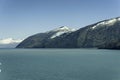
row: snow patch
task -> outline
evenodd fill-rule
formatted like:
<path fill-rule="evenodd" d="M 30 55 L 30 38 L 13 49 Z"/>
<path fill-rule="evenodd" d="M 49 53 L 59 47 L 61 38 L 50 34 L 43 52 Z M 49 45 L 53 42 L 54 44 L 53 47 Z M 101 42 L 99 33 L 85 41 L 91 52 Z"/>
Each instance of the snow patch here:
<path fill-rule="evenodd" d="M 68 33 L 66 32 L 57 32 L 57 33 L 51 36 L 51 40 L 52 39 L 65 33 Z"/>
<path fill-rule="evenodd" d="M 52 32 L 57 32 L 55 34 L 50 37 L 52 39 L 61 35 L 65 33 L 69 33 L 77 30 L 73 29 L 72 29 L 65 26 L 62 26 L 62 27 L 52 30 Z"/>
<path fill-rule="evenodd" d="M 55 31 L 53 32 L 58 31 L 64 31 L 68 30 L 69 31 L 71 29 L 66 26 L 62 26 L 62 27 L 57 28 L 51 31 Z"/>
<path fill-rule="evenodd" d="M 104 23 L 106 22 L 103 22 L 99 23 L 96 25 L 91 28 L 94 29 L 98 26 L 106 24 Z"/>
<path fill-rule="evenodd" d="M 118 18 L 118 21 L 120 21 L 120 18 Z"/>
<path fill-rule="evenodd" d="M 114 24 L 117 20 L 118 19 L 112 19 L 110 20 L 104 21 L 99 23 L 92 27 L 92 29 L 94 29 L 98 27 L 98 26 L 109 25 L 109 26 Z"/>
<path fill-rule="evenodd" d="M 118 19 L 113 19 L 108 21 L 107 20 L 106 25 L 113 25 L 117 20 Z"/>

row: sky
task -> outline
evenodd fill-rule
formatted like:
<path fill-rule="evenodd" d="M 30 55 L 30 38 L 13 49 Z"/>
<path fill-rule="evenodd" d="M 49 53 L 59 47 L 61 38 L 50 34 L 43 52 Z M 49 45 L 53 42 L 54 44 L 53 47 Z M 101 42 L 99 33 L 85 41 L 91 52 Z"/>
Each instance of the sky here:
<path fill-rule="evenodd" d="M 80 28 L 97 22 L 103 20 L 120 16 L 120 0 L 0 0 L 0 39 L 9 38 L 19 39 L 23 39 L 29 36 L 37 33 L 44 32 L 63 26 L 67 26 L 71 28 L 79 29 Z"/>

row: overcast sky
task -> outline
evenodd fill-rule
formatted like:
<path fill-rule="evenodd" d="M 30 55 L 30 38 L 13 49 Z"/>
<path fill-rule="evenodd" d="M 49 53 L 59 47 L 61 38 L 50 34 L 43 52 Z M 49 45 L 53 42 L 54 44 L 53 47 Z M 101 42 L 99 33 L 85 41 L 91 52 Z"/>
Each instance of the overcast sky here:
<path fill-rule="evenodd" d="M 0 39 L 5 38 L 9 38 L 11 37 L 17 39 L 22 39 L 34 34 L 41 32 L 47 31 L 61 26 L 68 26 L 72 28 L 79 28 L 102 20 L 120 16 L 120 0 L 0 0 Z"/>

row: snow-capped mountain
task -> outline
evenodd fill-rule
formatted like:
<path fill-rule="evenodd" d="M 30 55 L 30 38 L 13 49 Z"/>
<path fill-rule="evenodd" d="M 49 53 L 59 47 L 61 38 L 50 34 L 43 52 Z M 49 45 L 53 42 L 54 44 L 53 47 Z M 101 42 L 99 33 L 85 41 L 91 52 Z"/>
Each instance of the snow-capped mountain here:
<path fill-rule="evenodd" d="M 60 27 L 50 31 L 51 32 L 55 32 L 55 34 L 53 34 L 50 38 L 52 39 L 61 35 L 65 33 L 69 33 L 75 31 L 75 29 L 68 28 L 67 26 L 64 26 Z"/>
<path fill-rule="evenodd" d="M 84 27 L 79 29 L 80 30 L 76 30 L 68 29 L 70 28 L 63 26 L 65 27 L 61 27 L 50 31 L 46 33 L 40 33 L 29 37 L 22 42 L 16 47 L 19 48 L 101 48 L 116 49 L 120 49 L 120 17 L 116 17 L 118 18 L 114 18 L 101 21 Z"/>
<path fill-rule="evenodd" d="M 7 38 L 5 39 L 0 39 L 0 48 L 15 48 L 19 43 L 23 41 L 24 40 L 19 39 Z"/>
<path fill-rule="evenodd" d="M 22 44 L 21 42 L 17 47 L 24 46 L 22 45 L 29 47 L 27 48 L 34 46 L 37 48 L 37 47 L 41 45 L 41 47 L 44 47 L 44 44 L 47 44 L 44 42 L 50 42 L 48 41 L 53 40 L 58 37 L 59 37 L 64 34 L 68 34 L 73 32 L 77 30 L 73 29 L 72 29 L 65 26 L 64 26 L 57 28 L 46 32 L 44 33 L 39 33 L 29 37 L 23 41 L 22 40 Z M 29 44 L 24 44 L 27 43 Z M 32 42 L 32 46 L 31 44 Z M 39 42 L 40 42 L 40 43 L 39 44 Z"/>

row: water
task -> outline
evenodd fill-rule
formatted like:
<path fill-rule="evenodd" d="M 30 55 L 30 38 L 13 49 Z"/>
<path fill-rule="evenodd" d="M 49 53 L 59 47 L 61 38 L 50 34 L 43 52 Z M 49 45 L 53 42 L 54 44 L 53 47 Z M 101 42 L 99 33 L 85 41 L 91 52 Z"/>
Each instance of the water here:
<path fill-rule="evenodd" d="M 0 76 L 0 80 L 120 80 L 120 51 L 118 50 L 105 50 L 87 49 L 0 49 L 0 64 L 1 62 L 0 69 L 1 69 Z"/>

